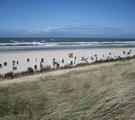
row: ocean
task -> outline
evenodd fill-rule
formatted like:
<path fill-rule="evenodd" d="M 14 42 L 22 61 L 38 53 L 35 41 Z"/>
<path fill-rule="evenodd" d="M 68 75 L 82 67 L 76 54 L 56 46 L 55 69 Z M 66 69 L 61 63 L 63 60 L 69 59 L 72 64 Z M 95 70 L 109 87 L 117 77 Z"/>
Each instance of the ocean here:
<path fill-rule="evenodd" d="M 93 48 L 116 47 L 135 47 L 135 39 L 125 38 L 0 38 L 0 48 L 3 49 L 36 49 L 55 49 L 76 48 Z"/>

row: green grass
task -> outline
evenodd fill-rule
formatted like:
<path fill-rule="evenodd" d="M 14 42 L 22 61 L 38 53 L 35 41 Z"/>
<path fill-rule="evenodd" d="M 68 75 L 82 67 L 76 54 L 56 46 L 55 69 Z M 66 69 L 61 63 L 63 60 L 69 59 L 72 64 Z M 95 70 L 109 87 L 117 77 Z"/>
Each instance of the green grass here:
<path fill-rule="evenodd" d="M 0 87 L 0 120 L 134 120 L 135 118 L 135 59 L 131 59 L 133 60 L 120 61 L 113 64 L 107 65 L 103 64 L 93 68 L 93 69 L 89 66 L 90 69 L 79 70 L 75 70 L 66 74 L 60 75 L 40 77 L 38 81 L 15 84 Z"/>

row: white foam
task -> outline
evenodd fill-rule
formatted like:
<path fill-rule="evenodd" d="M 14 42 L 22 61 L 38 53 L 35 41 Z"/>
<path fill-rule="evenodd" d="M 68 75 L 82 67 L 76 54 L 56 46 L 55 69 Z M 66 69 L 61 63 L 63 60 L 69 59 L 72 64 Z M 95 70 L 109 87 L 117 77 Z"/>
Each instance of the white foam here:
<path fill-rule="evenodd" d="M 53 46 L 57 47 L 57 46 L 61 47 L 68 46 L 76 46 L 80 47 L 78 46 L 82 47 L 85 46 L 83 47 L 88 46 L 92 47 L 107 46 L 135 46 L 135 41 L 123 41 L 125 42 L 120 41 L 116 41 L 112 42 L 113 41 L 109 42 L 108 41 L 102 42 L 45 42 L 45 40 L 43 40 L 40 42 L 35 41 L 31 42 L 23 42 L 13 41 L 12 39 L 12 43 L 0 43 L 1 48 L 2 47 L 9 46 L 21 46 L 21 47 L 25 46 L 29 47 L 30 46 L 40 46 L 44 47 L 49 46 Z"/>

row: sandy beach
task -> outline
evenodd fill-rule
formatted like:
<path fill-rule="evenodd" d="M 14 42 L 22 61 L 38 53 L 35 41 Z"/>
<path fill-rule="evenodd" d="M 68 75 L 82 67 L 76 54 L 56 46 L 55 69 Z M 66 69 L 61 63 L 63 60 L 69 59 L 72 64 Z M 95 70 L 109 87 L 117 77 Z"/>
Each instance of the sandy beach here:
<path fill-rule="evenodd" d="M 30 67 L 34 69 L 35 65 L 36 65 L 38 71 L 40 68 L 41 63 L 42 61 L 42 66 L 44 66 L 44 67 L 49 65 L 50 66 L 53 68 L 54 67 L 53 63 L 53 59 L 55 59 L 55 62 L 59 63 L 60 68 L 61 67 L 64 66 L 68 64 L 72 61 L 74 61 L 73 65 L 74 64 L 77 64 L 87 62 L 81 58 L 86 59 L 90 63 L 94 62 L 96 60 L 95 55 L 96 55 L 98 60 L 101 59 L 105 59 L 109 56 L 112 58 L 119 57 L 117 56 L 124 57 L 131 56 L 135 55 L 135 48 L 95 48 L 91 49 L 68 49 L 50 50 L 37 50 L 39 51 L 33 50 L 18 50 L 10 51 L 6 50 L 4 51 L 0 51 L 0 62 L 1 66 L 0 70 L 0 74 L 3 74 L 9 72 L 18 72 L 25 71 Z M 8 63 L 6 64 L 8 65 L 4 65 L 4 62 Z M 128 52 L 131 51 L 131 52 L 128 56 Z M 123 51 L 125 51 L 125 54 L 123 54 Z M 72 56 L 68 55 L 71 54 L 72 54 Z M 15 68 L 17 69 L 13 69 L 13 67 Z M 92 58 L 94 59 L 91 59 Z"/>

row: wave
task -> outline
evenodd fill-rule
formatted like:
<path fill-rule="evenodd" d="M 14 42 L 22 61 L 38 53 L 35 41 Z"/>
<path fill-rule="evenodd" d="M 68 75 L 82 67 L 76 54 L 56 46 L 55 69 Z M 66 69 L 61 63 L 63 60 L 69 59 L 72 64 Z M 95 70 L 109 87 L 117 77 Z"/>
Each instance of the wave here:
<path fill-rule="evenodd" d="M 39 41 L 41 42 L 37 41 L 27 42 L 22 42 L 11 40 L 9 41 L 11 42 L 0 43 L 0 47 L 5 47 L 12 46 L 16 47 L 14 46 L 19 47 L 19 46 L 23 47 L 27 47 L 31 46 L 30 47 L 34 46 L 41 47 L 39 46 L 44 47 L 65 47 L 63 46 L 68 47 L 66 46 L 71 47 L 69 46 L 76 47 L 87 47 L 85 46 L 90 47 L 100 47 L 115 46 L 122 46 L 120 47 L 125 46 L 129 46 L 127 47 L 134 46 L 135 48 L 135 41 L 123 41 L 125 42 L 121 41 L 116 41 L 112 42 L 114 41 L 109 41 L 99 42 L 95 41 L 97 42 L 46 42 L 45 40 Z"/>

